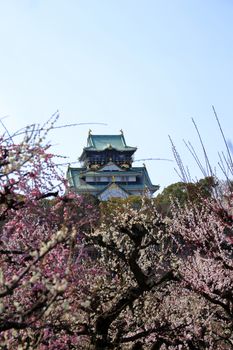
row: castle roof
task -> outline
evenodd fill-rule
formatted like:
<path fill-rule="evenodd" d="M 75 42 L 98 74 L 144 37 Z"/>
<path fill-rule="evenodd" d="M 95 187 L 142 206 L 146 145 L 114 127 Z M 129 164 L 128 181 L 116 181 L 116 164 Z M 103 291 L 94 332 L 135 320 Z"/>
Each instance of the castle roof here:
<path fill-rule="evenodd" d="M 95 135 L 89 134 L 87 141 L 87 147 L 84 148 L 84 150 L 102 151 L 106 149 L 112 148 L 117 150 L 120 151 L 136 151 L 137 147 L 131 147 L 126 145 L 125 139 L 123 134 L 117 135 Z"/>
<path fill-rule="evenodd" d="M 87 183 L 83 178 L 82 180 L 82 175 L 93 175 L 94 171 L 87 171 L 86 168 L 79 168 L 69 167 L 68 169 L 67 176 L 70 186 L 74 188 L 78 188 L 79 192 L 91 192 L 95 190 L 96 192 L 103 191 L 107 188 L 108 184 L 101 183 L 101 182 L 93 184 Z M 141 180 L 140 184 L 136 183 L 129 183 L 121 184 L 121 188 L 126 191 L 143 190 L 147 188 L 152 192 L 158 191 L 159 186 L 152 184 L 147 171 L 146 167 L 132 167 L 131 169 L 124 173 L 128 175 L 139 175 L 140 173 Z M 120 172 L 111 172 L 111 177 L 116 175 Z M 99 173 L 95 171 L 95 175 L 99 176 Z"/>

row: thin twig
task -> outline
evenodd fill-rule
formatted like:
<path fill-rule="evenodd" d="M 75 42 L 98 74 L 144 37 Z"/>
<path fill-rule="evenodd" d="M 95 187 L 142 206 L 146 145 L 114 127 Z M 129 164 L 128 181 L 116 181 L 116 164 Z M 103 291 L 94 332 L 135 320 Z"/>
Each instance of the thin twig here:
<path fill-rule="evenodd" d="M 217 114 L 215 109 L 213 105 L 212 108 L 217 122 L 221 133 L 226 147 L 227 153 L 229 158 L 229 162 L 228 164 L 229 170 L 230 170 L 232 174 L 233 172 L 233 163 L 230 150 L 227 142 L 223 131 Z"/>
<path fill-rule="evenodd" d="M 206 165 L 207 174 L 209 177 L 209 175 L 213 176 L 214 175 L 212 169 L 211 165 L 210 164 L 204 144 L 198 128 L 193 118 L 192 117 L 192 121 L 193 123 L 195 128 L 198 135 L 199 140 L 201 144 L 205 159 Z"/>

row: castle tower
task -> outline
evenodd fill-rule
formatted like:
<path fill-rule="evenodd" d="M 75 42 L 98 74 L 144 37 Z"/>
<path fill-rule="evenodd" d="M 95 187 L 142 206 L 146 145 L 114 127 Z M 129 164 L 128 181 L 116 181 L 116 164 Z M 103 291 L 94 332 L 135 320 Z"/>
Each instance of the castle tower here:
<path fill-rule="evenodd" d="M 87 146 L 84 148 L 79 160 L 83 166 L 79 168 L 69 167 L 67 172 L 67 176 L 69 183 L 71 189 L 80 194 L 90 194 L 95 196 L 102 200 L 107 200 L 112 197 L 126 198 L 131 195 L 142 195 L 146 192 L 151 195 L 160 187 L 152 184 L 145 166 L 141 167 L 132 167 L 133 155 L 138 148 L 127 146 L 122 130 L 119 135 L 92 135 L 90 130 L 87 140 Z"/>

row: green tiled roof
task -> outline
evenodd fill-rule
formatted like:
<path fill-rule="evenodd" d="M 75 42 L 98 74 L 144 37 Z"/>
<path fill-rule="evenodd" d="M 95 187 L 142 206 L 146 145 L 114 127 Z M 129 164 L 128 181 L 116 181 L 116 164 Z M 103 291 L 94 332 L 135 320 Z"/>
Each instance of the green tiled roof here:
<path fill-rule="evenodd" d="M 84 168 L 74 168 L 70 167 L 67 172 L 67 176 L 70 186 L 73 187 L 81 193 L 82 192 L 98 193 L 104 190 L 108 185 L 101 183 L 102 182 L 93 184 L 87 183 L 83 180 L 80 175 L 93 174 L 95 172 L 89 172 Z M 132 183 L 128 184 L 118 183 L 124 190 L 129 191 L 142 191 L 147 188 L 153 192 L 158 190 L 159 186 L 152 184 L 147 171 L 145 167 L 131 167 L 128 171 L 124 171 L 124 174 L 131 175 L 140 175 L 141 183 Z M 116 175 L 116 171 L 112 172 L 108 172 L 108 175 Z M 105 175 L 104 171 L 100 175 Z M 120 171 L 119 174 L 123 174 Z"/>
<path fill-rule="evenodd" d="M 120 151 L 132 150 L 136 151 L 136 147 L 131 147 L 126 145 L 125 139 L 123 134 L 117 135 L 94 135 L 90 134 L 88 137 L 87 143 L 87 147 L 83 148 L 86 150 L 95 150 L 100 151 L 104 150 L 108 148 L 113 148 Z"/>
<path fill-rule="evenodd" d="M 113 175 L 111 176 L 116 176 L 135 175 L 133 176 L 141 175 L 141 171 L 139 171 L 136 169 L 131 168 L 130 170 L 120 171 L 115 171 L 117 170 L 111 171 L 92 171 L 84 170 L 84 171 L 80 173 L 80 175 L 87 176 L 95 176 L 99 177 L 104 176 L 108 176 Z"/>

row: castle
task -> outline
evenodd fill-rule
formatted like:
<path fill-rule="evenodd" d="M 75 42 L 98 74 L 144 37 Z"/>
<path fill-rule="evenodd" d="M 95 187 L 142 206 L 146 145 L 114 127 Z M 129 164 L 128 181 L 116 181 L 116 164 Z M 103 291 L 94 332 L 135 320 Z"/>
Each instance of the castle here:
<path fill-rule="evenodd" d="M 151 196 L 160 187 L 152 184 L 145 166 L 141 167 L 132 167 L 133 156 L 137 148 L 128 146 L 125 141 L 123 132 L 117 135 L 93 135 L 90 130 L 87 140 L 87 145 L 84 149 L 79 159 L 81 163 L 82 167 L 69 167 L 67 173 L 70 189 L 80 194 L 90 194 L 96 196 L 99 200 L 104 201 L 113 197 L 126 198 L 132 195 L 139 195 L 148 194 Z"/>

